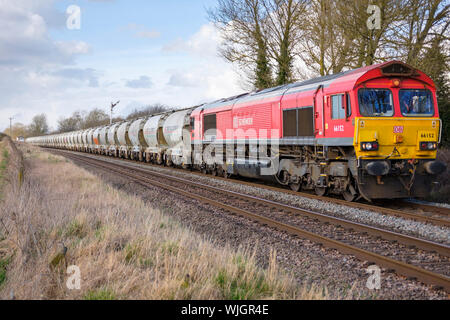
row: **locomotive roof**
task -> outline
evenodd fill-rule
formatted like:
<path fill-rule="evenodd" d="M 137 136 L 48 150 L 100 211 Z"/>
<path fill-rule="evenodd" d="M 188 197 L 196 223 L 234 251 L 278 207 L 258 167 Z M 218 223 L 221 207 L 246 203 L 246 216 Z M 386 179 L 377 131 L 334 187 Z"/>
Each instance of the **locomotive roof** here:
<path fill-rule="evenodd" d="M 350 70 L 330 75 L 315 78 L 293 83 L 265 89 L 255 92 L 242 94 L 240 95 L 222 99 L 198 107 L 204 110 L 212 109 L 229 106 L 231 108 L 236 103 L 241 103 L 273 97 L 281 96 L 288 92 L 293 93 L 302 91 L 311 90 L 320 85 L 327 86 L 337 79 L 345 76 L 351 73 L 358 73 L 364 69 L 368 69 L 368 66 L 356 69 Z"/>
<path fill-rule="evenodd" d="M 431 85 L 433 85 L 431 80 L 423 73 L 399 61 L 394 61 L 396 60 L 374 65 L 367 66 L 330 75 L 324 76 L 284 85 L 253 92 L 218 100 L 214 102 L 205 104 L 197 108 L 198 111 L 203 110 L 214 109 L 222 107 L 229 107 L 230 109 L 236 104 L 276 97 L 299 92 L 313 90 L 321 86 L 325 88 L 329 86 L 338 79 L 343 78 L 351 83 L 355 85 L 365 77 L 370 76 L 374 77 L 373 70 L 377 69 L 379 76 L 426 76 L 421 79 Z"/>

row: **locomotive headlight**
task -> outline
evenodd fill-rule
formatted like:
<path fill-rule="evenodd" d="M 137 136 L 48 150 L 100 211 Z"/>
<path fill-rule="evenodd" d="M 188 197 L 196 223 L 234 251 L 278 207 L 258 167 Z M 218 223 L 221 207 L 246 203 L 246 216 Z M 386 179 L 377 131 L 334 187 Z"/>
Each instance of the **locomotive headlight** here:
<path fill-rule="evenodd" d="M 437 150 L 437 143 L 435 142 L 420 142 L 420 149 L 426 151 L 432 151 Z"/>
<path fill-rule="evenodd" d="M 393 79 L 391 82 L 391 86 L 395 88 L 400 86 L 401 82 L 400 79 Z"/>
<path fill-rule="evenodd" d="M 361 145 L 361 149 L 364 151 L 378 151 L 379 147 L 379 146 L 378 142 L 374 141 L 376 142 L 362 142 Z"/>

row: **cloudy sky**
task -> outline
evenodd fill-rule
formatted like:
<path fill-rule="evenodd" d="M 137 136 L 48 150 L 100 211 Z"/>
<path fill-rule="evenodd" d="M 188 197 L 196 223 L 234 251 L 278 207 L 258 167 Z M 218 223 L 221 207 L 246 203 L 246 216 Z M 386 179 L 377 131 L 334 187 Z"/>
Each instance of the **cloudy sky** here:
<path fill-rule="evenodd" d="M 215 0 L 19 0 L 0 0 L 0 131 L 9 125 L 8 117 L 14 116 L 15 122 L 29 123 L 33 116 L 40 113 L 46 113 L 51 127 L 56 128 L 57 120 L 77 110 L 88 110 L 97 107 L 107 110 L 111 101 L 121 101 L 115 114 L 126 114 L 134 108 L 158 102 L 178 107 L 184 107 L 240 93 L 239 81 L 231 66 L 216 54 L 220 38 L 207 18 L 206 9 L 215 6 Z M 77 29 L 77 20 L 73 5 L 81 9 L 80 29 Z"/>

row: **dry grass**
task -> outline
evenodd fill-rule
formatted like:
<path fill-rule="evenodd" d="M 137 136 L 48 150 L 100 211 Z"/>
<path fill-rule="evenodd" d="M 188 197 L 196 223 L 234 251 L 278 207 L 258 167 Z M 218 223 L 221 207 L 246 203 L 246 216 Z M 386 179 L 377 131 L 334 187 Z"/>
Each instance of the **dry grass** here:
<path fill-rule="evenodd" d="M 303 288 L 294 283 L 292 279 L 277 269 L 274 252 L 267 270 L 259 268 L 252 253 L 244 249 L 237 252 L 227 248 L 219 247 L 180 225 L 138 198 L 112 188 L 98 180 L 95 176 L 65 160 L 30 147 L 31 153 L 26 153 L 27 173 L 22 187 L 14 186 L 14 178 L 4 195 L 4 202 L 0 210 L 0 216 L 3 222 L 0 226 L 3 237 L 0 242 L 0 257 L 5 263 L 6 278 L 0 288 L 0 298 L 35 299 L 322 299 L 327 297 L 322 288 Z M 68 276 L 65 272 L 68 265 L 78 265 L 81 271 L 81 290 L 68 290 L 65 284 Z M 67 250 L 64 256 L 64 246 Z"/>
<path fill-rule="evenodd" d="M 438 152 L 437 159 L 447 164 L 447 171 L 442 174 L 438 176 L 439 187 L 432 191 L 429 197 L 426 198 L 426 200 L 431 201 L 445 203 L 450 203 L 449 197 L 450 193 L 450 149 L 445 148 L 441 148 Z"/>

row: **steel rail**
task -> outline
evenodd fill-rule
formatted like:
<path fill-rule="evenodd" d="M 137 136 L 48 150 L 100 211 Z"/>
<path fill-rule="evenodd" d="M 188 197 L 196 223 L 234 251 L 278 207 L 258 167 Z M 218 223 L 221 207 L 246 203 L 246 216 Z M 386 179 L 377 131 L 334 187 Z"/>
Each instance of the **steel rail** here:
<path fill-rule="evenodd" d="M 353 255 L 360 259 L 374 263 L 386 268 L 395 270 L 399 274 L 408 277 L 416 279 L 424 283 L 433 285 L 442 288 L 450 294 L 450 277 L 440 274 L 400 261 L 363 249 L 326 237 L 280 222 L 270 218 L 211 199 L 189 191 L 162 183 L 127 171 L 136 169 L 134 168 L 126 167 L 127 170 L 122 170 L 112 167 L 125 167 L 116 163 L 106 162 L 110 166 L 97 163 L 102 160 L 88 158 L 92 161 L 87 160 L 86 157 L 75 156 L 76 160 L 110 171 L 113 171 L 129 178 L 141 185 L 147 187 L 158 187 L 220 208 L 235 214 L 249 218 L 262 224 L 270 226 L 278 230 L 286 232 L 290 234 L 322 244 L 327 247 L 336 249 L 343 253 Z"/>

